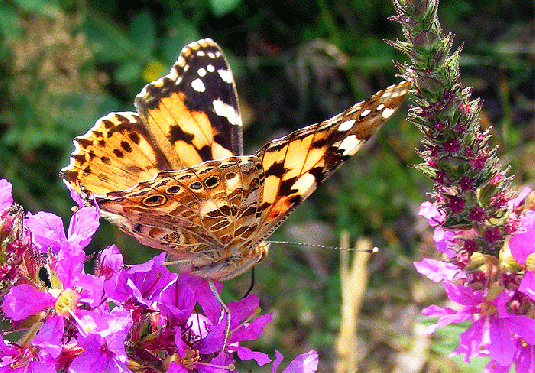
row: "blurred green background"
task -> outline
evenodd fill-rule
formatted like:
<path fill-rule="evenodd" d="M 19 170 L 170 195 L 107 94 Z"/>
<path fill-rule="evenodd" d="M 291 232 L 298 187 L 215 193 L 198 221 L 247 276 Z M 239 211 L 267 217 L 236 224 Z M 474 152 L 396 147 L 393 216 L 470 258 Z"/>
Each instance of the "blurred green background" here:
<path fill-rule="evenodd" d="M 138 1 L 4 0 L 0 4 L 0 176 L 13 182 L 15 200 L 31 212 L 45 210 L 61 215 L 67 223 L 73 203 L 57 174 L 68 162 L 73 137 L 85 133 L 99 117 L 111 111 L 134 110 L 133 99 L 145 84 L 167 73 L 184 44 L 205 37 L 211 37 L 223 48 L 234 72 L 245 126 L 244 141 L 246 154 L 254 151 L 266 142 L 308 124 L 324 120 L 398 80 L 392 60 L 407 60 L 382 41 L 402 37 L 400 25 L 386 20 L 395 13 L 391 2 L 383 0 L 294 0 L 278 2 L 235 0 Z M 432 245 L 432 232 L 416 214 L 433 184 L 409 166 L 420 162 L 415 150 L 419 145 L 420 133 L 405 118 L 407 104 L 385 125 L 378 136 L 321 186 L 271 238 L 337 247 L 341 230 L 349 231 L 352 238 L 367 236 L 382 250 L 369 259 L 370 278 L 358 325 L 360 372 L 432 372 L 481 371 L 483 363 L 468 365 L 451 361 L 443 355 L 455 348 L 459 328 L 451 327 L 432 338 L 422 335 L 419 310 L 431 303 L 443 301 L 442 288 L 416 274 L 412 262 L 436 254 Z M 460 66 L 463 83 L 474 86 L 474 96 L 485 99 L 482 126 L 493 126 L 494 141 L 505 164 L 511 165 L 517 186 L 534 182 L 534 161 L 535 14 L 533 1 L 445 0 L 440 4 L 439 15 L 444 31 L 456 33 L 456 46 L 465 43 Z M 276 348 L 288 359 L 314 348 L 320 353 L 320 372 L 334 371 L 337 357 L 335 343 L 340 326 L 341 292 L 338 250 L 273 244 L 267 259 L 256 268 L 255 292 L 260 298 L 263 312 L 274 312 L 274 321 L 261 339 L 248 346 L 272 354 Z M 87 250 L 92 253 L 116 242 L 131 263 L 140 263 L 154 254 L 104 221 Z M 227 301 L 240 298 L 250 285 L 250 274 L 228 282 L 222 297 Z M 239 370 L 257 369 L 245 364 Z"/>

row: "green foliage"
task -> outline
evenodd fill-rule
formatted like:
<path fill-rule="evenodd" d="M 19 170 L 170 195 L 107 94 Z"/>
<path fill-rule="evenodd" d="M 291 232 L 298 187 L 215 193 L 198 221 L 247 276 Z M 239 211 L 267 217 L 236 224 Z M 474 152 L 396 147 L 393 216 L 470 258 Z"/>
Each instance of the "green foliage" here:
<path fill-rule="evenodd" d="M 403 61 L 404 57 L 382 41 L 401 37 L 401 27 L 386 19 L 395 13 L 389 0 L 259 2 L 202 0 L 144 2 L 41 0 L 9 0 L 0 3 L 0 175 L 13 181 L 16 201 L 30 211 L 46 210 L 62 215 L 67 222 L 73 203 L 57 174 L 67 163 L 74 136 L 82 135 L 100 117 L 112 111 L 134 110 L 133 99 L 146 83 L 167 73 L 183 45 L 203 37 L 211 37 L 222 46 L 233 68 L 245 121 L 245 150 L 252 152 L 269 140 L 314 122 L 324 120 L 398 80 L 392 60 Z M 407 167 L 420 161 L 415 151 L 420 138 L 417 129 L 407 125 L 404 108 L 382 129 L 376 139 L 323 184 L 272 238 L 303 241 L 322 226 L 326 232 L 315 244 L 337 245 L 340 230 L 371 237 L 382 251 L 372 257 L 370 287 L 364 301 L 358 333 L 367 350 L 360 371 L 395 371 L 395 356 L 412 343 L 411 328 L 406 325 L 416 320 L 415 274 L 411 263 L 429 250 L 431 238 L 416 216 L 419 204 L 425 200 L 431 184 L 415 169 Z M 482 114 L 487 122 L 494 124 L 503 150 L 519 180 L 532 179 L 535 152 L 527 123 L 533 120 L 533 51 L 528 49 L 534 3 L 530 1 L 502 2 L 484 0 L 476 7 L 468 0 L 442 3 L 439 12 L 445 30 L 457 33 L 454 48 L 465 42 L 461 63 L 462 80 L 475 86 L 474 95 L 486 99 Z M 288 359 L 313 347 L 320 351 L 320 371 L 331 371 L 335 363 L 334 346 L 340 321 L 339 256 L 336 251 L 272 245 L 268 258 L 258 266 L 255 292 L 260 296 L 263 310 L 275 312 L 273 333 L 262 342 L 262 351 L 271 352 L 277 347 Z M 132 262 L 141 262 L 152 254 L 105 222 L 88 249 L 94 252 L 116 242 Z M 244 294 L 251 279 L 245 275 L 228 283 L 224 299 L 230 301 Z M 435 348 L 427 353 L 431 363 L 444 361 Z M 435 291 L 419 302 L 439 301 Z"/>

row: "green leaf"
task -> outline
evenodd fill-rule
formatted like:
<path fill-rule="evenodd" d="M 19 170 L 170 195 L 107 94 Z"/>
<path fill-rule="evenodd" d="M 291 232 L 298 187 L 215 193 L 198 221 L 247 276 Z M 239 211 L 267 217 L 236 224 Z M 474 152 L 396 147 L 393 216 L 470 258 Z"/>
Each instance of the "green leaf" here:
<path fill-rule="evenodd" d="M 241 0 L 210 0 L 210 6 L 213 13 L 216 17 L 221 17 L 229 13 L 235 9 L 239 4 Z"/>
<path fill-rule="evenodd" d="M 156 27 L 152 15 L 147 11 L 143 11 L 135 16 L 130 25 L 129 36 L 130 41 L 136 46 L 136 50 L 144 56 L 144 57 L 149 58 L 154 51 L 156 46 Z"/>
<path fill-rule="evenodd" d="M 119 67 L 114 73 L 114 77 L 117 82 L 121 84 L 127 84 L 135 81 L 142 76 L 142 65 L 137 61 L 128 61 Z"/>
<path fill-rule="evenodd" d="M 89 43 L 99 62 L 119 62 L 132 59 L 139 54 L 136 51 L 136 46 L 126 37 L 125 33 L 109 20 L 96 12 L 87 17 L 87 21 L 84 25 L 84 29 L 90 43 Z"/>
<path fill-rule="evenodd" d="M 0 19 L 2 20 L 0 23 L 0 34 L 1 34 L 9 38 L 18 38 L 21 34 L 20 23 L 20 19 L 16 12 L 5 4 L 0 5 Z"/>

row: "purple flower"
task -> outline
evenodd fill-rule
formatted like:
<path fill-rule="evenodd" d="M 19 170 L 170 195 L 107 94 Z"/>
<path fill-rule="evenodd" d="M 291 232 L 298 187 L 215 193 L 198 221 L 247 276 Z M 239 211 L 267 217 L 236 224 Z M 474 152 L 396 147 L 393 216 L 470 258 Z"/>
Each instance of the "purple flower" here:
<path fill-rule="evenodd" d="M 444 142 L 443 145 L 444 151 L 451 153 L 454 153 L 460 150 L 461 145 L 458 139 L 454 138 L 450 138 Z"/>
<path fill-rule="evenodd" d="M 433 227 L 437 227 L 443 223 L 445 219 L 445 214 L 438 209 L 436 205 L 428 201 L 424 201 L 420 206 L 419 210 L 418 215 L 425 217 L 428 221 L 429 225 Z"/>
<path fill-rule="evenodd" d="M 32 346 L 14 346 L 0 338 L 0 372 L 13 373 L 39 372 L 40 373 L 56 373 L 56 359 L 52 358 L 45 350 L 40 350 Z"/>
<path fill-rule="evenodd" d="M 110 312 L 101 313 L 97 311 L 81 311 L 78 326 L 80 333 L 78 340 L 78 345 L 83 348 L 83 352 L 72 361 L 69 371 L 78 373 L 117 372 L 130 372 L 127 368 L 128 358 L 125 348 L 125 341 L 132 325 L 132 318 L 129 312 L 121 308 L 115 308 Z"/>
<path fill-rule="evenodd" d="M 32 237 L 35 244 L 42 253 L 46 253 L 49 249 L 56 255 L 61 249 L 79 250 L 88 245 L 94 233 L 99 225 L 99 213 L 97 209 L 93 207 L 85 207 L 76 211 L 70 221 L 68 232 L 68 237 L 66 237 L 62 220 L 56 215 L 45 212 L 39 212 L 35 215 L 29 214 L 25 222 L 32 233 Z"/>
<path fill-rule="evenodd" d="M 124 265 L 123 257 L 118 248 L 114 244 L 109 246 L 103 250 L 99 253 L 99 257 L 97 263 L 97 275 L 106 277 L 108 280 L 113 274 L 122 270 Z"/>
<path fill-rule="evenodd" d="M 456 196 L 450 196 L 447 205 L 452 211 L 453 213 L 457 213 L 461 212 L 464 208 L 466 204 L 466 202 L 463 198 Z"/>
<path fill-rule="evenodd" d="M 317 371 L 318 360 L 318 356 L 316 351 L 312 350 L 307 353 L 302 354 L 296 357 L 281 373 L 313 373 Z M 276 358 L 273 363 L 272 369 L 272 373 L 276 373 L 278 367 L 283 360 L 283 356 L 276 350 L 275 350 Z"/>
<path fill-rule="evenodd" d="M 455 257 L 456 253 L 453 249 L 456 245 L 454 240 L 456 236 L 455 233 L 448 229 L 437 228 L 436 227 L 434 231 L 433 237 L 437 250 L 443 253 L 449 258 Z"/>
<path fill-rule="evenodd" d="M 452 263 L 445 262 L 432 259 L 425 258 L 420 262 L 415 262 L 414 264 L 418 272 L 431 280 L 435 282 L 452 281 L 455 279 L 463 278 L 464 274 L 461 273 L 459 268 L 456 264 Z"/>
<path fill-rule="evenodd" d="M 520 226 L 516 233 L 509 239 L 509 247 L 516 262 L 524 266 L 529 255 L 535 252 L 535 211 L 527 211 L 521 219 L 520 222 Z"/>
<path fill-rule="evenodd" d="M 163 264 L 165 260 L 165 253 L 162 253 L 145 263 L 133 266 L 128 270 L 115 273 L 111 278 L 104 283 L 104 288 L 107 295 L 110 299 L 120 303 L 132 298 L 143 304 L 150 306 L 160 295 L 160 293 L 176 279 L 178 275 L 169 271 Z"/>
<path fill-rule="evenodd" d="M 465 354 L 465 361 L 469 362 L 472 356 L 490 356 L 498 364 L 504 366 L 510 366 L 517 351 L 516 344 L 520 337 L 524 342 L 531 345 L 535 345 L 535 320 L 523 315 L 518 316 L 510 314 L 507 310 L 506 305 L 514 293 L 510 291 L 502 291 L 498 296 L 491 300 L 485 299 L 485 291 L 475 290 L 468 286 L 456 285 L 445 283 L 444 285 L 449 298 L 462 305 L 461 309 L 455 310 L 448 308 L 443 308 L 433 305 L 423 310 L 423 314 L 430 317 L 439 316 L 438 323 L 429 328 L 429 332 L 433 332 L 438 327 L 470 320 L 474 323 L 461 335 L 459 347 L 452 354 Z"/>
<path fill-rule="evenodd" d="M 485 239 L 488 243 L 493 244 L 497 242 L 503 238 L 498 227 L 489 227 L 489 228 L 485 230 L 484 235 Z"/>
<path fill-rule="evenodd" d="M 258 338 L 266 325 L 272 318 L 271 314 L 264 315 L 253 318 L 257 312 L 259 303 L 258 298 L 252 295 L 235 302 L 230 302 L 227 306 L 230 313 L 230 331 L 226 337 L 227 317 L 221 305 L 212 292 L 207 281 L 186 273 L 182 273 L 171 281 L 158 295 L 150 296 L 153 301 L 150 306 L 154 311 L 159 310 L 166 319 L 152 317 L 154 327 L 158 330 L 157 339 L 148 349 L 156 350 L 169 343 L 166 337 L 171 332 L 174 336 L 174 347 L 169 350 L 172 355 L 176 356 L 172 369 L 177 372 L 194 370 L 206 373 L 226 372 L 234 362 L 234 353 L 240 360 L 255 360 L 259 366 L 264 365 L 271 361 L 267 355 L 239 345 L 241 342 Z M 198 303 L 203 313 L 194 313 L 195 304 Z M 154 271 L 148 271 L 147 276 L 152 276 Z M 216 284 L 217 289 L 221 289 L 221 284 Z M 131 298 L 142 304 L 138 298 Z"/>
<path fill-rule="evenodd" d="M 8 180 L 4 179 L 0 179 L 0 213 L 4 212 L 6 210 L 13 204 L 12 191 L 12 185 Z"/>

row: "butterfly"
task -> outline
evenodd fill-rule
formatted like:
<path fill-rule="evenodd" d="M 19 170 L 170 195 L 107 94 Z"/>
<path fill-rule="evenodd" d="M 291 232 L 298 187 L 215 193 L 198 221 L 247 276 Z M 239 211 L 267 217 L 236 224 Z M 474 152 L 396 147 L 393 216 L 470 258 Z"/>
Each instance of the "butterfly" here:
<path fill-rule="evenodd" d="M 233 75 L 220 47 L 210 39 L 202 39 L 184 47 L 169 74 L 145 86 L 135 99 L 136 112 L 111 113 L 99 119 L 85 135 L 75 138 L 75 151 L 71 154 L 70 163 L 60 173 L 66 184 L 83 198 L 87 204 L 97 203 L 103 216 L 145 245 L 167 251 L 182 270 L 207 279 L 220 281 L 232 278 L 244 272 L 267 255 L 269 245 L 264 241 L 315 189 L 364 144 L 401 105 L 410 87 L 410 83 L 402 82 L 379 92 L 326 121 L 308 126 L 266 144 L 253 155 L 243 155 L 242 125 Z"/>

